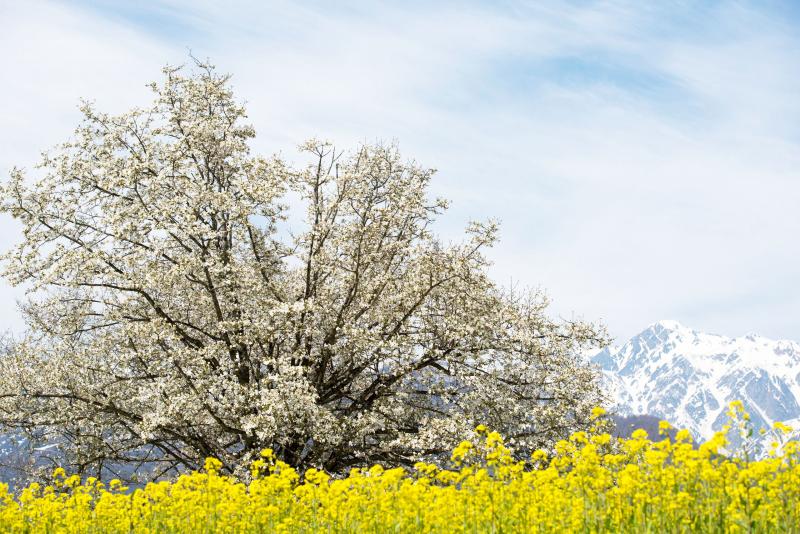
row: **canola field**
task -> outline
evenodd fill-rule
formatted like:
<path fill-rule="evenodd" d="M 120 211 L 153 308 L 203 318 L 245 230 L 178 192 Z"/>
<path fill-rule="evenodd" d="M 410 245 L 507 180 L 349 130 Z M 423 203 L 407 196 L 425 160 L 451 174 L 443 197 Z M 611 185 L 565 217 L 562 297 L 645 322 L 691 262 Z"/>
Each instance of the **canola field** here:
<path fill-rule="evenodd" d="M 208 459 L 203 470 L 130 491 L 117 480 L 106 485 L 94 479 L 82 480 L 57 469 L 51 486 L 33 484 L 16 496 L 9 495 L 7 487 L 0 484 L 0 532 L 231 532 L 506 532 L 800 532 L 800 450 L 796 441 L 776 441 L 768 458 L 753 460 L 744 453 L 729 452 L 724 432 L 696 448 L 687 431 L 650 440 L 644 431 L 636 431 L 631 439 L 619 440 L 604 432 L 597 409 L 598 422 L 593 431 L 576 433 L 549 452 L 537 451 L 526 461 L 515 460 L 500 435 L 479 425 L 472 440 L 461 443 L 453 452 L 449 469 L 419 462 L 412 469 L 375 467 L 351 471 L 347 477 L 337 479 L 313 468 L 301 474 L 275 458 L 268 448 L 251 467 L 252 479 L 246 484 L 221 474 L 218 460 Z M 732 403 L 730 412 L 735 430 L 746 434 L 746 417 L 739 403 Z M 776 435 L 790 431 L 778 423 Z"/>

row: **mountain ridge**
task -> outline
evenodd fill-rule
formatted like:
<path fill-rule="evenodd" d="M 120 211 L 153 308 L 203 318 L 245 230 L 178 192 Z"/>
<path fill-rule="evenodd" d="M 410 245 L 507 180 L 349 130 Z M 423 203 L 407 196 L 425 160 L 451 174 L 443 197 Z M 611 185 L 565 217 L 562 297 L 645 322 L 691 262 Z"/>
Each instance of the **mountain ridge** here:
<path fill-rule="evenodd" d="M 621 345 L 608 347 L 590 356 L 590 360 L 602 369 L 604 382 L 611 392 L 614 411 L 623 416 L 646 414 L 666 419 L 676 426 L 689 429 L 698 439 L 708 439 L 727 422 L 727 405 L 734 400 L 741 400 L 750 416 L 755 430 L 771 428 L 776 421 L 792 423 L 800 423 L 800 343 L 789 340 L 772 340 L 754 333 L 735 338 L 693 330 L 674 320 L 663 320 L 653 323 Z"/>

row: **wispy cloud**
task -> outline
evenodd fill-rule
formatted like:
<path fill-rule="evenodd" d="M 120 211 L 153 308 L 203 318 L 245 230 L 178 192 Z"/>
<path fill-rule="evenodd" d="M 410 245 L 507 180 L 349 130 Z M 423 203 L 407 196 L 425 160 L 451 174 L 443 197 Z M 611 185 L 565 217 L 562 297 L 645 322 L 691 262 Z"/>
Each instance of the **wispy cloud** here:
<path fill-rule="evenodd" d="M 359 1 L 333 8 L 327 3 L 231 3 L 167 1 L 121 7 L 115 2 L 92 1 L 81 4 L 21 4 L 4 8 L 1 63 L 14 77 L 0 89 L 4 127 L 0 133 L 0 169 L 33 163 L 37 151 L 66 137 L 77 118 L 74 106 L 79 96 L 95 97 L 100 105 L 115 111 L 146 101 L 144 82 L 157 77 L 161 65 L 185 61 L 188 48 L 234 74 L 234 83 L 260 133 L 257 149 L 294 156 L 294 145 L 310 136 L 328 137 L 345 146 L 362 141 L 398 139 L 405 153 L 440 170 L 434 192 L 454 199 L 454 209 L 440 224 L 442 234 L 455 237 L 467 219 L 498 215 L 503 221 L 503 242 L 493 253 L 497 279 L 544 286 L 552 295 L 556 312 L 604 319 L 617 335 L 626 335 L 655 320 L 669 316 L 701 328 L 735 335 L 752 329 L 776 337 L 800 338 L 800 273 L 795 243 L 800 227 L 796 206 L 800 193 L 800 99 L 800 39 L 794 30 L 800 17 L 780 4 L 708 3 L 699 6 L 680 3 L 401 3 L 391 6 Z M 0 241 L 3 248 L 14 238 L 8 230 Z"/>

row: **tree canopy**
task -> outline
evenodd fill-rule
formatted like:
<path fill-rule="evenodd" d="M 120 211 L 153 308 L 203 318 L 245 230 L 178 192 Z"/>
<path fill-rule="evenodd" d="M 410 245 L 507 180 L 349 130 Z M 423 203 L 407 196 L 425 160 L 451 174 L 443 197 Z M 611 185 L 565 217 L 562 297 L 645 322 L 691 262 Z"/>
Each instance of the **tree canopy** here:
<path fill-rule="evenodd" d="M 290 465 L 338 470 L 368 463 L 404 464 L 449 450 L 479 422 L 503 432 L 519 451 L 542 446 L 587 424 L 591 408 L 603 401 L 596 371 L 582 360 L 582 351 L 605 341 L 603 328 L 583 322 L 550 319 L 542 293 L 505 290 L 488 278 L 485 250 L 497 240 L 493 222 L 469 224 L 463 243 L 446 244 L 432 234 L 431 225 L 448 203 L 427 196 L 432 171 L 401 158 L 395 146 L 367 145 L 343 153 L 326 143 L 311 141 L 301 147 L 310 164 L 296 169 L 279 158 L 252 155 L 249 143 L 256 136 L 226 77 L 201 63 L 193 71 L 167 67 L 150 106 L 113 117 L 83 104 L 83 119 L 72 140 L 47 153 L 35 178 L 17 169 L 2 189 L 2 208 L 22 223 L 23 239 L 4 258 L 7 278 L 30 289 L 24 308 L 29 330 L 0 363 L 0 424 L 17 431 L 41 432 L 62 444 L 75 468 L 87 470 L 132 462 L 156 464 L 161 471 L 199 467 L 206 456 L 218 457 L 229 472 L 237 472 L 267 446 Z M 301 204 L 305 223 L 292 233 L 284 221 Z"/>

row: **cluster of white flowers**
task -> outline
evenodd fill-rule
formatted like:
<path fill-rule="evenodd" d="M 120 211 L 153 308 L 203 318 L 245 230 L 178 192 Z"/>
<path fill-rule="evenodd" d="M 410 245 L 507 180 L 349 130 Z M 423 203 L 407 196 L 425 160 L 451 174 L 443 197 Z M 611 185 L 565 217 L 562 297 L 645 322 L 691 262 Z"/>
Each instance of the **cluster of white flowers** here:
<path fill-rule="evenodd" d="M 311 141 L 302 147 L 312 164 L 295 170 L 279 160 L 252 156 L 248 144 L 255 134 L 227 81 L 207 65 L 190 74 L 168 68 L 151 107 L 112 117 L 84 105 L 85 118 L 72 140 L 45 156 L 37 181 L 16 169 L 2 191 L 2 208 L 23 223 L 23 240 L 5 256 L 6 277 L 32 289 L 25 311 L 30 331 L 0 363 L 0 424 L 19 429 L 45 429 L 60 436 L 78 466 L 135 459 L 160 462 L 169 467 L 197 467 L 205 456 L 216 456 L 233 472 L 266 446 L 290 464 L 338 470 L 369 462 L 403 463 L 448 450 L 480 421 L 502 432 L 520 449 L 540 446 L 587 423 L 591 408 L 602 401 L 596 372 L 581 361 L 580 352 L 605 340 L 603 330 L 591 324 L 550 320 L 543 295 L 506 293 L 489 279 L 483 250 L 496 240 L 495 223 L 471 224 L 464 243 L 447 246 L 429 232 L 432 221 L 448 204 L 426 196 L 432 171 L 402 160 L 393 146 L 363 146 L 354 153 L 340 153 L 326 143 Z M 287 215 L 286 194 L 299 195 L 307 207 L 304 231 L 288 237 L 278 227 Z"/>

